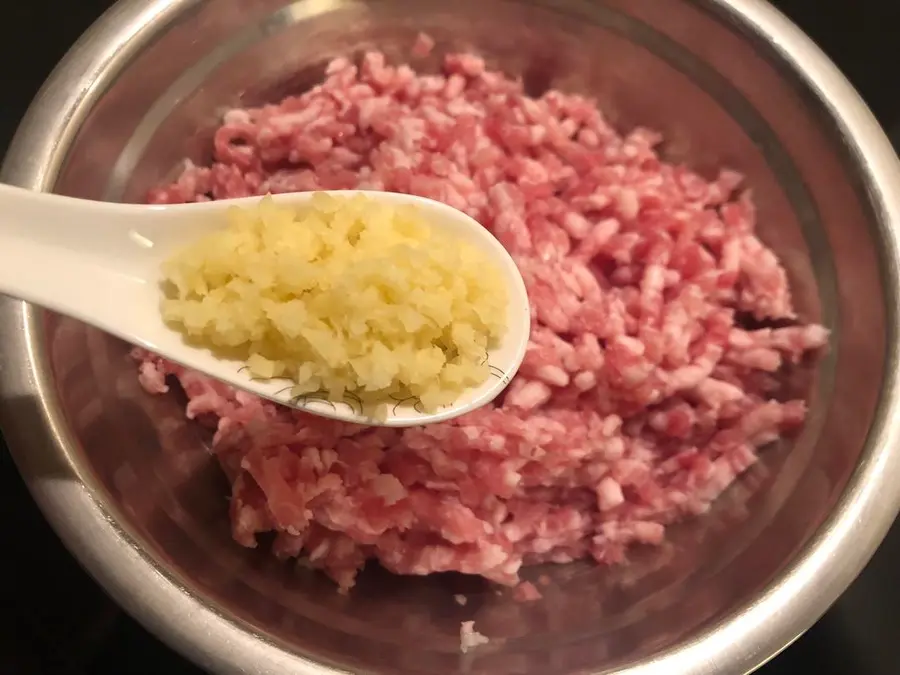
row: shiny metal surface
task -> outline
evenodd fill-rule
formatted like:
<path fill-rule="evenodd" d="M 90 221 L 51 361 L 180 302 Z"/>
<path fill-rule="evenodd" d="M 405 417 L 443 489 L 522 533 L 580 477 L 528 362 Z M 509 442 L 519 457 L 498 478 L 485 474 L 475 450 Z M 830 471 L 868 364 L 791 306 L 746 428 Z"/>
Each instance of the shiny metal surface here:
<path fill-rule="evenodd" d="M 667 155 L 705 167 L 727 163 L 747 173 L 758 198 L 763 237 L 785 258 L 802 312 L 834 328 L 834 350 L 815 373 L 797 373 L 797 387 L 813 391 L 812 413 L 804 434 L 791 446 L 776 447 L 706 517 L 678 528 L 669 548 L 637 556 L 631 566 L 610 571 L 575 564 L 546 570 L 556 581 L 539 604 L 519 605 L 460 579 L 395 579 L 370 569 L 350 597 L 338 596 L 329 583 L 231 544 L 225 514 L 225 483 L 205 450 L 203 432 L 185 422 L 177 400 L 149 398 L 140 393 L 124 346 L 77 323 L 8 300 L 0 303 L 0 423 L 32 493 L 63 540 L 112 595 L 159 636 L 212 672 L 320 675 L 336 673 L 534 675 L 740 675 L 759 665 L 810 626 L 857 574 L 881 539 L 900 507 L 900 436 L 897 327 L 900 166 L 886 139 L 858 97 L 814 45 L 765 3 L 754 0 L 541 0 L 523 1 L 305 0 L 289 5 L 280 0 L 134 0 L 118 4 L 80 41 L 50 79 L 24 121 L 2 169 L 5 182 L 86 197 L 132 200 L 173 169 L 185 152 L 199 160 L 222 106 L 271 98 L 314 82 L 328 57 L 373 45 L 403 57 L 418 30 L 429 30 L 443 49 L 472 46 L 537 90 L 549 85 L 592 92 L 620 125 L 649 124 L 668 134 Z M 458 621 L 470 619 L 494 641 L 464 658 L 457 653 Z M 466 608 L 451 602 L 459 591 L 471 596 Z"/>

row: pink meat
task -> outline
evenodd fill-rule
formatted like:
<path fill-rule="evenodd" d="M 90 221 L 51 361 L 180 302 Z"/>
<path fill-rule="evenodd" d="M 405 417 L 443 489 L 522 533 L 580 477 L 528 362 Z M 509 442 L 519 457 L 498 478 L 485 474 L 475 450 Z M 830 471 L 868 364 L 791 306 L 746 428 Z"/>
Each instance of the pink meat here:
<path fill-rule="evenodd" d="M 517 82 L 489 69 L 474 54 L 447 55 L 441 75 L 418 75 L 408 65 L 390 66 L 381 53 L 368 53 L 358 66 L 343 58 L 330 63 L 323 84 L 277 104 L 228 112 L 214 139 L 214 161 L 208 168 L 188 164 L 176 181 L 151 192 L 150 203 L 184 202 L 313 189 L 364 188 L 412 193 L 441 200 L 470 214 L 496 235 L 515 257 L 529 290 L 534 325 L 524 364 L 501 401 L 449 423 L 400 431 L 342 424 L 279 408 L 137 350 L 141 383 L 152 393 L 167 392 L 166 376 L 175 376 L 188 395 L 187 417 L 215 426 L 212 449 L 232 483 L 231 518 L 234 539 L 253 548 L 260 533 L 275 532 L 273 553 L 321 568 L 346 591 L 368 558 L 401 575 L 457 571 L 516 587 L 522 564 L 592 558 L 600 563 L 621 563 L 632 545 L 659 545 L 670 523 L 700 513 L 757 459 L 758 449 L 803 424 L 805 402 L 771 400 L 772 377 L 828 342 L 824 327 L 797 324 L 784 269 L 755 233 L 755 212 L 748 192 L 737 192 L 742 177 L 726 170 L 711 180 L 661 160 L 654 149 L 661 137 L 643 128 L 620 136 L 590 99 L 555 91 L 530 99 Z M 780 328 L 745 328 L 744 320 L 779 321 Z M 423 56 L 435 46 L 428 36 L 419 36 L 415 52 Z M 521 598 L 540 597 L 536 587 L 517 585 Z"/>

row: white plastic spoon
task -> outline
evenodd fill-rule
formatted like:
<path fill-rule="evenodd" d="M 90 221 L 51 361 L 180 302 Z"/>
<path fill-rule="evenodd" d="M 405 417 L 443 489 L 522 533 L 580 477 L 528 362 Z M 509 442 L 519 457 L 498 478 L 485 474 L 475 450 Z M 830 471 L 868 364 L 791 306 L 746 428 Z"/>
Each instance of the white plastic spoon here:
<path fill-rule="evenodd" d="M 509 286 L 508 329 L 503 342 L 488 355 L 492 370 L 503 374 L 467 391 L 452 405 L 428 415 L 405 403 L 388 409 L 388 418 L 377 421 L 363 414 L 354 403 L 316 400 L 291 400 L 286 380 L 257 381 L 250 378 L 242 362 L 220 359 L 206 350 L 186 345 L 180 334 L 164 324 L 160 311 L 161 264 L 176 251 L 207 233 L 226 225 L 225 211 L 231 206 L 252 207 L 259 203 L 259 197 L 192 204 L 156 206 L 107 203 L 34 192 L 0 184 L 0 292 L 77 319 L 180 364 L 276 402 L 325 417 L 366 424 L 409 426 L 438 422 L 466 413 L 491 401 L 505 388 L 521 364 L 529 338 L 530 312 L 525 286 L 517 267 L 502 245 L 482 226 L 463 212 L 433 200 L 403 194 L 365 191 L 332 192 L 337 195 L 361 194 L 390 204 L 414 204 L 435 228 L 443 228 L 488 252 L 504 272 Z M 274 194 L 276 204 L 299 207 L 307 203 L 314 193 Z"/>

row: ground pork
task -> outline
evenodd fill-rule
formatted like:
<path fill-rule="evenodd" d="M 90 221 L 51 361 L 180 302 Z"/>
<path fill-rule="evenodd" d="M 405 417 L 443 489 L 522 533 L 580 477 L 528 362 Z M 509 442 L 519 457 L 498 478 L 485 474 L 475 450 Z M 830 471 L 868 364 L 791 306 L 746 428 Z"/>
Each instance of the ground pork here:
<path fill-rule="evenodd" d="M 786 369 L 827 343 L 826 329 L 797 321 L 784 268 L 755 233 L 754 203 L 735 172 L 723 171 L 711 181 L 659 158 L 660 135 L 643 127 L 617 134 L 591 99 L 552 90 L 537 98 L 526 96 L 521 83 L 486 68 L 483 59 L 466 53 L 446 56 L 441 74 L 417 74 L 409 65 L 389 66 L 381 53 L 367 53 L 357 64 L 341 57 L 329 64 L 323 84 L 279 103 L 228 112 L 214 138 L 214 161 L 208 166 L 187 165 L 176 181 L 151 191 L 150 203 L 175 203 L 304 190 L 358 188 L 404 192 L 437 199 L 466 212 L 492 231 L 512 254 L 527 284 L 532 308 L 532 334 L 520 372 L 500 399 L 481 410 L 441 424 L 403 430 L 362 427 L 318 418 L 272 404 L 138 350 L 140 381 L 149 392 L 164 393 L 175 379 L 188 395 L 186 415 L 214 428 L 211 446 L 231 484 L 230 517 L 235 541 L 254 548 L 261 533 L 274 533 L 272 552 L 282 558 L 301 557 L 347 590 L 370 558 L 396 574 L 420 575 L 453 570 L 514 587 L 522 565 L 590 558 L 602 564 L 622 563 L 631 545 L 660 545 L 671 522 L 702 513 L 756 458 L 761 447 L 801 426 L 806 412 L 804 400 L 783 400 L 778 385 Z M 516 590 L 523 600 L 541 596 L 531 584 Z M 417 51 L 428 51 L 433 43 L 419 40 Z"/>

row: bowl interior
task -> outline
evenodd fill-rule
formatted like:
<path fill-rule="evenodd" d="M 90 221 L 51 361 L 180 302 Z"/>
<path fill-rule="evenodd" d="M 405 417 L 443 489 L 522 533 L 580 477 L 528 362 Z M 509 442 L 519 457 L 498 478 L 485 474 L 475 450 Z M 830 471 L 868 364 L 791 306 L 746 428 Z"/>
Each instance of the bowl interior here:
<path fill-rule="evenodd" d="M 203 602 L 285 648 L 322 663 L 367 673 L 506 673 L 529 674 L 600 672 L 639 662 L 740 610 L 786 567 L 826 516 L 856 465 L 878 400 L 884 357 L 885 321 L 878 272 L 879 239 L 857 181 L 853 158 L 844 155 L 839 134 L 789 67 L 727 16 L 678 0 L 660 3 L 649 0 L 594 2 L 433 2 L 429 0 L 258 2 L 223 1 L 194 3 L 123 70 L 93 109 L 70 149 L 53 189 L 68 195 L 139 202 L 147 189 L 170 176 L 182 159 L 209 160 L 210 137 L 220 113 L 229 107 L 275 99 L 317 82 L 328 59 L 374 47 L 426 71 L 436 68 L 437 56 L 415 61 L 408 53 L 420 29 L 437 39 L 437 53 L 472 48 L 537 94 L 550 86 L 592 94 L 620 129 L 645 124 L 666 134 L 665 156 L 708 173 L 723 165 L 743 171 L 756 194 L 761 235 L 785 261 L 802 318 L 826 323 L 834 332 L 833 349 L 816 370 L 792 373 L 798 391 L 811 391 L 811 414 L 800 438 L 766 449 L 763 460 L 722 497 L 709 514 L 671 529 L 665 547 L 634 551 L 630 565 L 609 570 L 583 563 L 529 570 L 525 576 L 550 575 L 542 602 L 522 604 L 462 576 L 399 578 L 368 568 L 348 597 L 317 573 L 275 561 L 263 550 L 245 550 L 231 540 L 227 518 L 228 484 L 207 449 L 207 432 L 186 421 L 180 396 L 151 397 L 141 392 L 125 345 L 69 319 L 46 314 L 43 326 L 46 353 L 82 474 L 112 516 L 169 577 Z M 485 649 L 459 656 L 459 621 L 472 620 L 493 642 Z M 469 596 L 465 607 L 452 601 L 457 592 Z"/>

